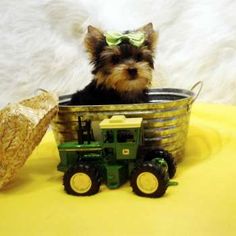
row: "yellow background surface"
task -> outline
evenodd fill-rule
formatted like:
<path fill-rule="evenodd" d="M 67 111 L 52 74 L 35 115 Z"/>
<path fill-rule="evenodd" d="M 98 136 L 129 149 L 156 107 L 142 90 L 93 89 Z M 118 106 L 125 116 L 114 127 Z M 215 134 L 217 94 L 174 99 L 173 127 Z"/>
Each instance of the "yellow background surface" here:
<path fill-rule="evenodd" d="M 52 132 L 48 132 L 40 144 L 36 149 L 18 174 L 17 179 L 5 190 L 0 192 L 0 235 L 81 235 L 148 235 L 222 235 L 236 235 L 236 111 L 236 107 L 230 106 L 199 104 L 194 104 L 192 111 L 188 137 L 186 145 L 186 153 L 183 161 L 179 163 L 175 179 L 180 185 L 173 187 L 169 187 L 163 198 L 151 199 L 139 197 L 133 194 L 128 183 L 116 190 L 109 190 L 106 186 L 102 185 L 99 193 L 90 197 L 76 197 L 68 195 L 64 192 L 62 184 L 62 174 L 56 170 L 59 158 Z"/>

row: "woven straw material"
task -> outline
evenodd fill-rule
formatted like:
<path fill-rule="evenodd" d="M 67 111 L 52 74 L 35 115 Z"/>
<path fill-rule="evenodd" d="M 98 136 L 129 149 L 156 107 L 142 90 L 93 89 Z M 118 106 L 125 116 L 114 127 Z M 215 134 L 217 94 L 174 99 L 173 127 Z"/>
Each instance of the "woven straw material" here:
<path fill-rule="evenodd" d="M 14 179 L 18 171 L 23 165 L 32 152 L 39 143 L 47 130 L 50 122 L 57 112 L 58 110 L 58 99 L 56 95 L 48 92 L 44 92 L 39 95 L 15 104 L 10 104 L 0 111 L 0 188 L 4 187 L 8 183 Z"/>

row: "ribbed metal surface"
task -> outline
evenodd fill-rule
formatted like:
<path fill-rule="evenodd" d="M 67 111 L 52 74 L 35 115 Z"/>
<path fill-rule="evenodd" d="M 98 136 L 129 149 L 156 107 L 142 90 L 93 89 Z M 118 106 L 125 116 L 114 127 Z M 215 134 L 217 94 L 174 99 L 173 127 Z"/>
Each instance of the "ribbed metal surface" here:
<path fill-rule="evenodd" d="M 62 97 L 59 107 L 59 112 L 52 124 L 53 131 L 57 141 L 59 143 L 70 140 L 77 139 L 77 124 L 78 116 L 81 116 L 83 120 L 90 119 L 95 123 L 113 115 L 122 114 L 128 117 L 143 117 L 144 121 L 144 136 L 145 144 L 152 148 L 157 146 L 165 149 L 171 152 L 178 161 L 183 156 L 189 122 L 191 106 L 195 97 L 195 93 L 189 90 L 163 88 L 165 89 L 154 89 L 149 92 L 150 103 L 119 105 L 70 106 L 65 104 L 71 96 Z"/>

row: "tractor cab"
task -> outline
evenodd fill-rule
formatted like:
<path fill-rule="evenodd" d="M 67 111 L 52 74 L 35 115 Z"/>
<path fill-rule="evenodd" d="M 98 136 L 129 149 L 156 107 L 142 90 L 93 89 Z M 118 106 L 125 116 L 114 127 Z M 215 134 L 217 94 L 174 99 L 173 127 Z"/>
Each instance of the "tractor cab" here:
<path fill-rule="evenodd" d="M 142 118 L 127 118 L 122 115 L 116 115 L 118 116 L 113 116 L 109 119 L 105 119 L 100 123 L 100 127 L 102 134 L 102 143 L 103 149 L 107 156 L 110 156 L 110 159 L 118 160 L 136 159 L 137 155 L 138 146 L 142 141 Z"/>

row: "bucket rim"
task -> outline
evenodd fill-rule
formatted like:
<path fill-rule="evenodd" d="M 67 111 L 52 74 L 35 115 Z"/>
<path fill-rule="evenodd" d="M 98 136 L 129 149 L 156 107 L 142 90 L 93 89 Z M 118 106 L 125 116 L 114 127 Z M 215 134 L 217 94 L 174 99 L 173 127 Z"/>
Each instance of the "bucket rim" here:
<path fill-rule="evenodd" d="M 93 108 L 108 107 L 112 106 L 116 107 L 121 106 L 128 106 L 133 105 L 131 106 L 139 105 L 137 106 L 143 105 L 162 104 L 167 104 L 173 102 L 179 102 L 189 100 L 189 103 L 192 103 L 195 99 L 196 94 L 194 91 L 186 89 L 178 88 L 173 88 L 165 87 L 163 88 L 153 88 L 151 89 L 147 92 L 149 96 L 158 95 L 181 96 L 180 97 L 182 98 L 174 99 L 176 100 L 153 102 L 147 103 L 143 103 L 123 104 L 112 104 L 92 105 L 74 105 L 66 104 L 69 100 L 71 98 L 72 94 L 70 94 L 59 96 L 59 107 L 62 108 L 70 107 L 71 108 L 76 107 L 81 109 L 89 107 Z"/>

